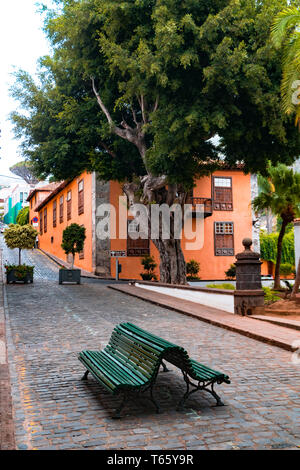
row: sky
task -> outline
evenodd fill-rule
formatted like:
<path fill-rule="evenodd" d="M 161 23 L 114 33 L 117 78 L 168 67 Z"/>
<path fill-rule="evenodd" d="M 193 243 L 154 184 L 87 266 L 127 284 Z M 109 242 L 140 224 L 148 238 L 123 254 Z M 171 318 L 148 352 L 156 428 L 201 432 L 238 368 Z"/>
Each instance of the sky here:
<path fill-rule="evenodd" d="M 38 58 L 50 52 L 50 48 L 46 38 L 42 30 L 43 22 L 43 18 L 38 12 L 37 0 L 1 0 L 0 15 L 0 55 L 1 59 L 0 76 L 0 127 L 1 131 L 0 146 L 0 183 L 1 181 L 1 175 L 14 176 L 9 172 L 9 167 L 22 160 L 18 147 L 21 141 L 15 140 L 11 124 L 8 120 L 8 115 L 13 111 L 18 109 L 18 103 L 13 100 L 9 95 L 9 88 L 13 85 L 14 81 L 13 72 L 20 68 L 27 71 L 32 75 L 36 72 Z M 7 182 L 14 181 L 8 178 Z"/>

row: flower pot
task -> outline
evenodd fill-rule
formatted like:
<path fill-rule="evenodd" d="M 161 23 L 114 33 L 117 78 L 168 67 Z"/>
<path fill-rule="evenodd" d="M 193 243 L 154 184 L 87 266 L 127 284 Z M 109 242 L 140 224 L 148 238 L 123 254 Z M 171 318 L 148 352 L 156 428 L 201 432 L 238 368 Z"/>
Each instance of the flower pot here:
<path fill-rule="evenodd" d="M 80 278 L 81 274 L 81 270 L 79 269 L 60 269 L 59 272 L 59 284 L 61 284 L 64 282 L 75 283 L 80 284 L 81 282 Z"/>
<path fill-rule="evenodd" d="M 22 275 L 21 276 L 17 269 L 12 269 L 6 272 L 6 274 L 7 284 L 12 283 L 20 282 L 27 283 L 33 283 L 33 272 L 31 271 L 27 271 Z"/>

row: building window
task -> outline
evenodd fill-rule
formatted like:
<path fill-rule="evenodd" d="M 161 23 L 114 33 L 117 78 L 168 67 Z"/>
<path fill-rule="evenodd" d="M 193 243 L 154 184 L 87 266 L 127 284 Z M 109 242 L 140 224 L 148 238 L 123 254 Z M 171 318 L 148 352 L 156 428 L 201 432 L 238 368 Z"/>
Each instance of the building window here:
<path fill-rule="evenodd" d="M 40 225 L 40 235 L 44 234 L 43 233 L 43 213 L 41 212 L 39 213 Z"/>
<path fill-rule="evenodd" d="M 225 178 L 221 177 L 213 177 L 213 190 L 214 206 L 214 210 L 229 211 L 233 210 L 232 187 L 232 178 L 230 177 Z"/>
<path fill-rule="evenodd" d="M 71 191 L 68 191 L 67 196 L 67 220 L 70 220 L 71 219 L 72 205 L 71 206 L 72 202 L 72 195 Z"/>
<path fill-rule="evenodd" d="M 44 233 L 48 232 L 47 231 L 47 208 L 45 208 L 44 211 Z"/>
<path fill-rule="evenodd" d="M 78 186 L 78 215 L 80 215 L 84 213 L 84 181 L 83 179 L 79 181 Z"/>
<path fill-rule="evenodd" d="M 234 256 L 234 226 L 233 222 L 215 222 L 214 226 L 215 234 L 214 232 L 215 246 L 215 256 Z"/>
<path fill-rule="evenodd" d="M 20 202 L 23 202 L 23 192 L 20 192 Z"/>
<path fill-rule="evenodd" d="M 32 204 L 33 202 L 31 198 L 30 202 L 30 206 L 32 210 Z"/>
<path fill-rule="evenodd" d="M 63 221 L 64 205 L 64 198 L 62 195 L 59 200 L 59 211 L 60 223 L 64 222 Z"/>
<path fill-rule="evenodd" d="M 150 249 L 149 238 L 135 238 L 137 233 L 139 232 L 139 226 L 135 220 L 129 220 L 127 227 L 127 256 L 144 256 L 150 254 Z"/>
<path fill-rule="evenodd" d="M 53 203 L 53 227 L 55 228 L 57 224 L 57 203 L 56 199 Z"/>

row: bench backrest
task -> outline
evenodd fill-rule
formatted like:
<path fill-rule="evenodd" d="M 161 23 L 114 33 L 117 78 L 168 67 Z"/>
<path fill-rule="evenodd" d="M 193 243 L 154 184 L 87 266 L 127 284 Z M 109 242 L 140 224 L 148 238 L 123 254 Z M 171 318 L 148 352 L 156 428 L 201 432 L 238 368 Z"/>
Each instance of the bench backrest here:
<path fill-rule="evenodd" d="M 103 351 L 107 353 L 116 360 L 116 365 L 124 367 L 124 364 L 130 366 L 125 372 L 129 373 L 130 368 L 134 369 L 136 375 L 140 375 L 141 379 L 151 380 L 155 377 L 158 371 L 162 352 L 162 348 L 152 344 L 151 343 L 123 328 L 121 324 L 115 327 L 108 344 Z"/>

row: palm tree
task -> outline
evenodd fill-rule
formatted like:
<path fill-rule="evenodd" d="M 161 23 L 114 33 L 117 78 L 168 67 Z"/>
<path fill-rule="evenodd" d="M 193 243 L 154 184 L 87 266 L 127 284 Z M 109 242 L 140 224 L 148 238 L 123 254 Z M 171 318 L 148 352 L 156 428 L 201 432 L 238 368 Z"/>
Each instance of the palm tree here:
<path fill-rule="evenodd" d="M 282 220 L 282 224 L 278 238 L 277 251 L 277 256 L 275 270 L 274 289 L 280 288 L 280 268 L 282 253 L 282 241 L 288 224 L 292 222 L 300 213 L 300 174 L 282 164 L 273 167 L 269 161 L 267 168 L 267 177 L 259 176 L 261 191 L 259 195 L 254 200 L 252 204 L 255 211 L 263 214 L 266 210 L 270 210 L 275 216 L 280 216 Z"/>
<path fill-rule="evenodd" d="M 271 33 L 272 40 L 276 48 L 282 48 L 283 53 L 282 58 L 282 72 L 283 72 L 281 85 L 282 105 L 283 111 L 288 114 L 296 113 L 296 124 L 300 124 L 300 109 L 298 97 L 300 93 L 300 82 L 297 83 L 300 79 L 300 7 L 290 6 L 279 13 L 275 18 Z M 296 96 L 296 100 L 292 98 Z"/>

